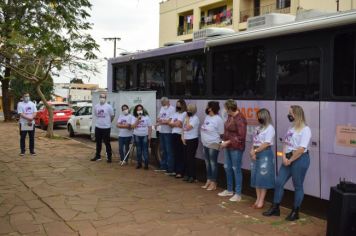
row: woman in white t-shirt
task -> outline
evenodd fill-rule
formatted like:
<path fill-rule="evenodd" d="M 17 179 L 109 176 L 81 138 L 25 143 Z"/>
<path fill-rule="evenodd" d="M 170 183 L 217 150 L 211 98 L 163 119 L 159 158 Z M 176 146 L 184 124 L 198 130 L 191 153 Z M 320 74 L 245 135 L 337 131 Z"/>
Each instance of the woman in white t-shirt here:
<path fill-rule="evenodd" d="M 288 130 L 284 140 L 283 155 L 283 163 L 280 168 L 278 176 L 276 180 L 273 204 L 269 210 L 263 213 L 264 216 L 280 215 L 279 205 L 283 197 L 284 186 L 291 176 L 292 177 L 294 189 L 295 189 L 294 198 L 294 205 L 292 211 L 286 218 L 286 220 L 293 221 L 299 219 L 299 209 L 304 196 L 303 184 L 305 176 L 310 164 L 310 160 L 309 156 L 308 147 L 311 137 L 311 129 L 306 125 L 304 112 L 301 106 L 293 105 L 289 108 L 288 120 L 294 124 Z"/>
<path fill-rule="evenodd" d="M 143 155 L 144 165 L 144 169 L 147 170 L 149 161 L 148 156 L 148 150 L 149 142 L 151 138 L 152 128 L 151 124 L 151 120 L 147 112 L 146 112 L 141 104 L 137 104 L 139 105 L 136 105 L 133 111 L 133 117 L 131 125 L 132 124 L 134 139 L 137 151 L 137 164 L 136 169 L 140 169 L 142 166 L 142 157 Z"/>
<path fill-rule="evenodd" d="M 187 114 L 184 119 L 183 123 L 182 132 L 182 140 L 184 147 L 183 151 L 184 153 L 184 168 L 185 172 L 183 180 L 191 183 L 195 182 L 196 178 L 196 169 L 195 171 L 196 163 L 195 156 L 198 145 L 199 127 L 200 121 L 196 114 L 197 108 L 195 104 L 189 104 L 187 107 Z"/>
<path fill-rule="evenodd" d="M 275 130 L 272 124 L 272 119 L 270 113 L 267 109 L 261 108 L 257 113 L 257 117 L 259 124 L 255 129 L 253 136 L 253 144 L 252 148 L 250 152 L 251 159 L 251 187 L 256 188 L 256 194 L 257 198 L 255 202 L 252 206 L 252 208 L 257 209 L 262 209 L 264 205 L 264 200 L 268 189 L 274 188 L 275 180 L 275 174 L 274 155 L 271 146 L 273 145 L 275 137 Z"/>
<path fill-rule="evenodd" d="M 119 130 L 118 140 L 119 144 L 119 152 L 121 161 L 120 164 L 127 164 L 127 161 L 124 161 L 125 155 L 127 154 L 131 140 L 132 140 L 133 132 L 131 128 L 131 125 L 133 117 L 129 112 L 129 107 L 125 104 L 121 106 L 122 113 L 119 117 L 117 121 L 117 127 Z"/>
<path fill-rule="evenodd" d="M 184 174 L 184 164 L 183 149 L 184 149 L 181 137 L 183 124 L 186 114 L 186 112 L 187 108 L 186 103 L 183 99 L 179 99 L 176 103 L 176 112 L 171 116 L 171 120 L 169 124 L 172 128 L 172 146 L 175 148 L 172 148 L 175 167 L 174 171 L 175 173 L 175 177 L 178 178 L 182 178 Z"/>
<path fill-rule="evenodd" d="M 220 109 L 219 102 L 215 101 L 209 101 L 207 107 L 205 111 L 206 115 L 207 115 L 201 127 L 201 141 L 203 145 L 204 150 L 205 162 L 206 166 L 207 178 L 206 184 L 202 187 L 209 191 L 216 189 L 217 183 L 216 185 L 218 171 L 217 158 L 218 160 L 219 149 L 222 136 L 224 133 L 224 123 L 222 119 L 218 114 Z"/>

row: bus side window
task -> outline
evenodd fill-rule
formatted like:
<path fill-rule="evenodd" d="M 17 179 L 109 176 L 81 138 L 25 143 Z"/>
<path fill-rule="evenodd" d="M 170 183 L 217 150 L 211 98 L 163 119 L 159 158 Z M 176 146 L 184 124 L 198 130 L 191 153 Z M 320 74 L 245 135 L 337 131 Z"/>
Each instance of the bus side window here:
<path fill-rule="evenodd" d="M 292 50 L 283 52 L 277 55 L 277 100 L 294 100 L 307 101 L 318 101 L 320 97 L 320 51 L 316 48 L 308 48 L 304 49 Z"/>
<path fill-rule="evenodd" d="M 118 66 L 114 66 L 113 68 L 114 72 L 113 87 L 113 91 L 117 91 L 129 89 L 132 87 L 133 75 L 131 66 L 127 65 L 122 65 Z"/>
<path fill-rule="evenodd" d="M 333 95 L 340 97 L 347 97 L 356 96 L 356 91 L 355 68 L 355 33 L 345 33 L 336 36 L 334 42 L 334 57 L 333 59 L 334 63 L 333 80 Z"/>

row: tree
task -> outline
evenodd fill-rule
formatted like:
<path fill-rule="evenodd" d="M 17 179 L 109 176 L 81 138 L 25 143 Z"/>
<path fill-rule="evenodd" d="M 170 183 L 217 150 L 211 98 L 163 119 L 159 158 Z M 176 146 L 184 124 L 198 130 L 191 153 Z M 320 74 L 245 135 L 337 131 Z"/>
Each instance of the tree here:
<path fill-rule="evenodd" d="M 89 0 L 65 0 L 61 1 L 47 0 L 0 0 L 0 9 L 9 8 L 9 12 L 18 11 L 22 13 L 19 18 L 11 17 L 3 21 L 12 26 L 11 31 L 6 37 L 0 37 L 0 55 L 4 58 L 1 63 L 7 69 L 20 75 L 26 80 L 34 84 L 38 95 L 41 99 L 49 112 L 49 123 L 47 133 L 47 137 L 53 137 L 53 112 L 52 108 L 48 103 L 41 89 L 41 85 L 50 78 L 50 75 L 60 70 L 64 67 L 74 70 L 78 69 L 96 72 L 95 66 L 89 60 L 96 59 L 95 51 L 99 49 L 95 41 L 87 31 L 91 29 L 91 25 L 87 20 L 91 6 Z"/>
<path fill-rule="evenodd" d="M 78 78 L 73 78 L 75 79 L 70 80 L 70 83 L 84 84 L 83 80 Z"/>

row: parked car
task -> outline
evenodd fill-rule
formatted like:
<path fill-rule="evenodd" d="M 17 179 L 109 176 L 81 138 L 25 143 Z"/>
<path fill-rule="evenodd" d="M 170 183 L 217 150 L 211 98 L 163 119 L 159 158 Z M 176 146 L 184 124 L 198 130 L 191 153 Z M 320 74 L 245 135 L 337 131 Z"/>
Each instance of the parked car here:
<path fill-rule="evenodd" d="M 92 117 L 92 106 L 90 103 L 79 108 L 70 118 L 67 123 L 67 129 L 70 137 L 74 137 L 76 133 L 85 134 L 91 135 Z"/>
<path fill-rule="evenodd" d="M 49 103 L 53 108 L 53 113 L 54 117 L 53 118 L 54 126 L 61 125 L 66 125 L 68 121 L 72 115 L 73 111 L 68 104 L 69 103 L 57 102 L 49 102 Z M 35 122 L 36 126 L 40 126 L 41 128 L 42 129 L 46 129 L 48 125 L 49 121 L 49 114 L 47 109 L 44 105 L 43 103 L 40 103 L 37 108 L 38 110 L 37 114 L 35 118 Z"/>

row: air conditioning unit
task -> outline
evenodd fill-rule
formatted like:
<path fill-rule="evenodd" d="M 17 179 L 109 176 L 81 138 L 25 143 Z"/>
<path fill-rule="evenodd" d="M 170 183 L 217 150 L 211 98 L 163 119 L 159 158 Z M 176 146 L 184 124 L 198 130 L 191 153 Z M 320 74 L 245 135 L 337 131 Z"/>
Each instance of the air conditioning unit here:
<path fill-rule="evenodd" d="M 210 27 L 212 28 L 208 28 L 202 29 L 198 31 L 193 32 L 193 41 L 204 39 L 211 37 L 226 35 L 234 34 L 236 32 L 232 29 L 226 28 L 222 28 Z"/>
<path fill-rule="evenodd" d="M 248 18 L 247 23 L 247 30 L 249 30 L 261 28 L 265 28 L 274 26 L 279 25 L 290 23 L 295 21 L 295 15 L 276 13 L 271 13 L 269 14 L 253 17 Z"/>

